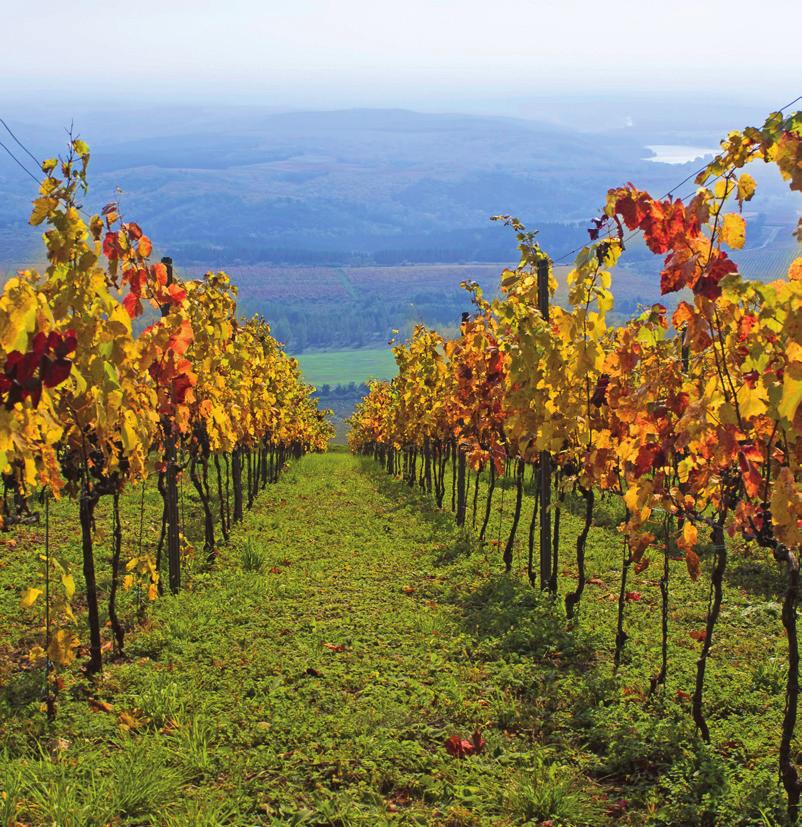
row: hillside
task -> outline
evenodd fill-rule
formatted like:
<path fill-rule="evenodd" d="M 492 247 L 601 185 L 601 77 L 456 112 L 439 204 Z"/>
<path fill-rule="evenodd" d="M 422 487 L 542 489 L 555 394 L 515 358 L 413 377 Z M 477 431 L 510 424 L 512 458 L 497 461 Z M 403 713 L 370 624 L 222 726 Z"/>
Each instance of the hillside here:
<path fill-rule="evenodd" d="M 173 110 L 129 111 L 109 109 L 81 112 L 75 126 L 93 148 L 93 188 L 87 204 L 94 209 L 119 196 L 125 212 L 136 215 L 164 253 L 185 264 L 232 267 L 241 264 L 342 264 L 505 260 L 513 247 L 503 229 L 488 225 L 488 216 L 502 212 L 514 213 L 541 229 L 547 246 L 570 249 L 578 231 L 597 210 L 610 183 L 636 179 L 653 189 L 666 189 L 677 180 L 677 165 L 650 162 L 648 145 L 672 139 L 664 126 L 591 132 L 546 121 L 378 109 L 279 113 L 253 107 L 242 109 L 180 107 Z M 30 201 L 32 182 L 8 158 L 0 166 L 0 262 L 25 252 L 2 244 L 3 233 L 25 229 L 20 219 Z M 38 156 L 47 157 L 63 142 L 58 114 L 21 111 L 9 122 Z M 673 140 L 715 146 L 720 131 L 698 126 L 696 134 L 675 124 Z"/>
<path fill-rule="evenodd" d="M 211 269 L 225 269 L 239 283 L 241 307 L 270 318 L 277 336 L 292 350 L 361 348 L 384 343 L 394 328 L 406 333 L 417 320 L 441 328 L 456 324 L 468 306 L 458 282 L 474 278 L 492 291 L 502 268 L 516 261 L 515 239 L 508 229 L 487 219 L 497 213 L 515 214 L 539 232 L 538 241 L 557 259 L 586 242 L 589 217 L 597 215 L 607 187 L 633 179 L 652 191 L 666 191 L 695 169 L 696 163 L 654 163 L 649 145 L 672 143 L 715 147 L 720 133 L 709 116 L 668 123 L 640 103 L 632 110 L 646 112 L 634 127 L 621 128 L 593 118 L 579 126 L 576 113 L 559 125 L 540 116 L 538 120 L 378 109 L 280 113 L 256 107 L 185 107 L 138 111 L 99 109 L 80 112 L 75 124 L 92 149 L 92 186 L 86 200 L 87 209 L 98 210 L 110 200 L 119 200 L 124 215 L 135 217 L 154 242 L 157 255 L 171 255 L 182 275 L 196 276 Z M 0 278 L 22 265 L 41 264 L 39 233 L 25 222 L 36 185 L 3 153 L 0 157 Z M 790 257 L 790 210 L 795 209 L 777 176 L 759 170 L 760 194 L 744 254 L 746 276 L 768 272 L 764 265 Z M 616 289 L 617 311 L 625 313 L 659 298 L 655 267 L 636 241 Z M 9 122 L 38 157 L 51 156 L 63 143 L 59 114 L 22 109 Z M 587 100 L 587 113 L 597 111 Z"/>
<path fill-rule="evenodd" d="M 201 111 L 173 124 L 154 121 L 150 135 L 132 136 L 121 113 L 110 112 L 102 124 L 88 116 L 81 135 L 93 145 L 93 170 L 97 177 L 92 200 L 110 199 L 119 186 L 126 210 L 135 214 L 173 257 L 189 263 L 350 263 L 372 255 L 395 264 L 401 252 L 430 261 L 450 260 L 453 253 L 477 257 L 473 249 L 498 252 L 500 234 L 486 229 L 489 214 L 515 210 L 540 223 L 578 222 L 595 209 L 603 184 L 631 166 L 648 167 L 659 180 L 661 166 L 640 161 L 650 153 L 637 141 L 613 133 L 602 140 L 548 124 L 512 119 L 427 114 L 398 110 L 354 110 L 327 112 L 265 113 L 253 110 L 239 113 Z M 0 180 L 0 224 L 17 219 L 32 182 L 8 166 Z M 44 139 L 50 130 L 23 121 L 17 125 L 40 155 L 53 152 Z M 478 244 L 470 236 L 482 230 Z"/>

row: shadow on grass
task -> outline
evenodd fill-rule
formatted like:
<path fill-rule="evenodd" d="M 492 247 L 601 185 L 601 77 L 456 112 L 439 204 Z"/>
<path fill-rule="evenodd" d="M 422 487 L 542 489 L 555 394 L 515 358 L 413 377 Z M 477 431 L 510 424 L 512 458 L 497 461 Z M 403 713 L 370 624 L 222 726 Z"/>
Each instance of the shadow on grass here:
<path fill-rule="evenodd" d="M 10 710 L 19 710 L 31 704 L 44 698 L 44 678 L 41 670 L 26 670 L 18 672 L 12 676 L 0 691 L 0 696 Z"/>
<path fill-rule="evenodd" d="M 396 507 L 391 510 L 400 510 L 409 506 L 414 506 L 419 513 L 434 529 L 452 533 L 455 529 L 454 516 L 448 509 L 450 502 L 450 491 L 446 492 L 443 511 L 437 508 L 432 497 L 421 490 L 418 486 L 410 487 L 403 481 L 391 476 L 372 459 L 365 457 L 359 457 L 360 469 L 372 480 L 379 493 L 394 502 Z"/>
<path fill-rule="evenodd" d="M 550 663 L 568 667 L 568 660 L 576 659 L 576 668 L 585 671 L 594 659 L 594 647 L 581 627 L 567 623 L 561 599 L 556 600 L 531 587 L 528 583 L 514 576 L 499 573 L 486 578 L 470 595 L 458 590 L 450 600 L 460 611 L 461 625 L 480 643 L 490 643 L 500 652 L 515 653 L 536 658 L 548 658 Z M 461 532 L 454 526 L 454 515 L 448 510 L 437 510 L 431 497 L 416 486 L 412 488 L 390 475 L 369 458 L 361 458 L 362 471 L 369 476 L 381 494 L 396 501 L 402 508 L 413 506 L 434 531 L 451 537 L 449 543 L 437 553 L 433 562 L 437 565 L 449 565 L 480 552 L 481 546 L 472 530 Z"/>
<path fill-rule="evenodd" d="M 768 601 L 781 601 L 786 587 L 786 581 L 781 569 L 770 560 L 762 557 L 729 554 L 728 568 L 725 572 L 725 585 L 745 591 L 751 595 L 760 597 Z"/>
<path fill-rule="evenodd" d="M 500 653 L 521 655 L 537 660 L 546 660 L 549 666 L 587 671 L 596 662 L 596 650 L 594 643 L 581 627 L 569 624 L 566 620 L 561 600 L 557 600 L 534 589 L 518 578 L 505 574 L 498 574 L 492 576 L 467 596 L 460 597 L 454 601 L 461 611 L 461 624 L 480 643 L 489 644 Z"/>
<path fill-rule="evenodd" d="M 461 559 L 466 559 L 481 549 L 481 545 L 476 537 L 469 533 L 465 532 L 443 548 L 435 555 L 434 560 L 435 565 L 442 566 L 447 566 L 452 564 Z"/>

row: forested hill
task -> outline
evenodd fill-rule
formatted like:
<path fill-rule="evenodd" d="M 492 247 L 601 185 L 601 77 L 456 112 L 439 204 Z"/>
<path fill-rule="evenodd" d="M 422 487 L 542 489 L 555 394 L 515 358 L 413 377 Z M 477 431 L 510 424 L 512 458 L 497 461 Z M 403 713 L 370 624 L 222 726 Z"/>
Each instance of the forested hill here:
<path fill-rule="evenodd" d="M 721 131 L 702 116 L 680 128 L 652 116 L 594 118 L 587 101 L 584 132 L 577 126 L 579 109 L 562 125 L 535 120 L 383 110 L 278 113 L 258 109 L 180 107 L 173 110 L 79 111 L 75 127 L 92 147 L 92 181 L 85 207 L 93 211 L 117 199 L 125 215 L 134 216 L 154 241 L 156 254 L 172 256 L 181 275 L 195 276 L 211 269 L 226 269 L 239 284 L 241 307 L 269 316 L 277 337 L 296 353 L 312 348 L 348 348 L 382 344 L 395 327 L 406 333 L 416 320 L 442 328 L 455 324 L 469 304 L 458 282 L 467 278 L 495 286 L 500 269 L 516 260 L 515 235 L 488 217 L 501 212 L 517 215 L 539 232 L 538 239 L 555 259 L 584 243 L 588 218 L 597 214 L 608 186 L 634 179 L 653 191 L 665 191 L 693 169 L 693 148 L 716 146 Z M 0 165 L 0 275 L 37 261 L 40 234 L 26 222 L 36 185 L 9 159 Z M 776 242 L 789 236 L 776 217 L 787 216 L 787 194 L 775 175 L 761 182 L 761 212 L 752 220 L 746 249 L 759 248 L 762 256 L 789 256 Z M 63 116 L 55 112 L 19 112 L 8 123 L 38 157 L 49 157 L 63 143 Z M 634 267 L 617 279 L 617 309 L 625 313 L 656 299 L 656 275 L 633 249 L 627 259 Z M 650 144 L 688 144 L 688 164 L 654 163 Z"/>
<path fill-rule="evenodd" d="M 92 148 L 93 188 L 88 202 L 95 209 L 120 194 L 121 203 L 177 262 L 229 267 L 239 263 L 340 264 L 494 260 L 505 259 L 511 246 L 502 229 L 488 224 L 490 214 L 512 212 L 541 227 L 547 244 L 560 245 L 570 240 L 563 227 L 593 216 L 610 181 L 637 179 L 658 190 L 676 177 L 671 165 L 650 163 L 648 142 L 670 139 L 664 132 L 615 129 L 597 135 L 536 121 L 391 110 L 273 113 L 257 109 L 179 109 L 169 112 L 108 111 L 82 114 L 75 126 Z M 33 183 L 12 165 L 0 167 L 0 229 L 6 239 L 0 262 L 20 252 L 9 247 L 9 230 L 23 225 Z M 21 112 L 10 123 L 37 155 L 47 157 L 63 142 L 62 122 L 57 115 Z"/>

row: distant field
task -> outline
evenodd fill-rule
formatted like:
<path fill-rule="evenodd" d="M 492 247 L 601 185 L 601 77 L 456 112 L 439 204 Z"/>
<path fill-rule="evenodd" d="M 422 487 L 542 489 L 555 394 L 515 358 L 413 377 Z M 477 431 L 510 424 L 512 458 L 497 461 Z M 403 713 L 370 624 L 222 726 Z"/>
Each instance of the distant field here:
<path fill-rule="evenodd" d="M 333 385 L 365 382 L 369 379 L 386 379 L 394 375 L 396 367 L 390 347 L 379 348 L 307 353 L 297 356 L 306 381 L 318 387 L 326 384 Z"/>

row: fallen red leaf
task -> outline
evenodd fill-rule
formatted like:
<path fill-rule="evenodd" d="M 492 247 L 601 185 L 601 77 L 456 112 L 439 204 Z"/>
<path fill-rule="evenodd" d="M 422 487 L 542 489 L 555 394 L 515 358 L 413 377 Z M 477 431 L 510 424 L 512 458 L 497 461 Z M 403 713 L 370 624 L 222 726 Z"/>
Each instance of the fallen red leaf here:
<path fill-rule="evenodd" d="M 481 735 L 481 734 L 478 730 L 473 733 L 472 738 L 471 738 L 475 753 L 478 754 L 482 752 L 486 744 L 485 739 Z"/>
<path fill-rule="evenodd" d="M 486 742 L 479 731 L 475 731 L 471 737 L 471 740 L 464 739 L 457 735 L 452 736 L 446 740 L 445 747 L 448 753 L 454 757 L 462 758 L 472 754 L 478 754 L 482 752 L 485 746 Z"/>
<path fill-rule="evenodd" d="M 706 639 L 706 630 L 694 630 L 689 632 L 689 636 L 694 640 L 698 642 L 704 642 Z"/>
<path fill-rule="evenodd" d="M 636 602 L 641 600 L 642 596 L 640 592 L 636 591 L 628 591 L 625 596 L 627 601 L 631 601 Z"/>
<path fill-rule="evenodd" d="M 335 644 L 324 642 L 323 646 L 330 650 L 334 652 L 342 652 L 346 650 L 346 645 L 342 644 Z"/>
<path fill-rule="evenodd" d="M 645 701 L 646 697 L 643 691 L 636 687 L 623 687 L 622 692 L 623 696 L 633 701 Z"/>
<path fill-rule="evenodd" d="M 446 740 L 445 745 L 446 751 L 451 755 L 455 757 L 463 757 L 464 753 L 463 744 L 468 744 L 469 742 L 463 740 L 457 735 L 453 735 Z"/>

